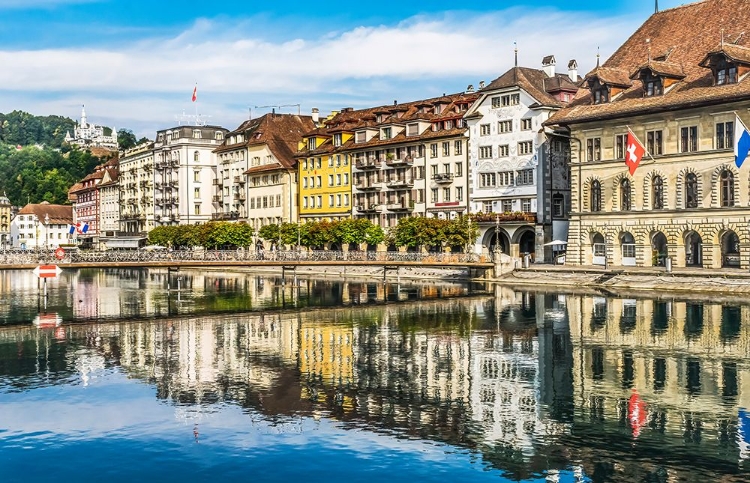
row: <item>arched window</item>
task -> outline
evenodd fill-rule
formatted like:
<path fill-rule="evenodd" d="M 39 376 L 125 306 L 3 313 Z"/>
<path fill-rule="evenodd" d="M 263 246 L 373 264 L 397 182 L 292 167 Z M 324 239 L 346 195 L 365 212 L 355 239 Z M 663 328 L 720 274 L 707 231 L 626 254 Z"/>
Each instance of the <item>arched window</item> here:
<path fill-rule="evenodd" d="M 721 207 L 729 207 L 734 206 L 734 177 L 732 172 L 728 170 L 722 170 L 720 177 L 720 189 Z"/>
<path fill-rule="evenodd" d="M 663 179 L 659 176 L 654 176 L 652 180 L 652 209 L 658 210 L 664 208 L 663 190 Z"/>
<path fill-rule="evenodd" d="M 194 154 L 194 160 L 195 162 L 199 162 L 200 160 L 200 155 L 199 151 L 195 151 Z"/>
<path fill-rule="evenodd" d="M 627 178 L 623 178 L 620 183 L 620 205 L 621 211 L 631 211 L 631 195 L 630 182 Z"/>
<path fill-rule="evenodd" d="M 687 173 L 685 180 L 685 208 L 698 208 L 698 182 L 697 177 L 695 173 Z"/>
<path fill-rule="evenodd" d="M 591 184 L 590 199 L 590 212 L 601 212 L 601 185 L 598 180 L 594 180 Z"/>

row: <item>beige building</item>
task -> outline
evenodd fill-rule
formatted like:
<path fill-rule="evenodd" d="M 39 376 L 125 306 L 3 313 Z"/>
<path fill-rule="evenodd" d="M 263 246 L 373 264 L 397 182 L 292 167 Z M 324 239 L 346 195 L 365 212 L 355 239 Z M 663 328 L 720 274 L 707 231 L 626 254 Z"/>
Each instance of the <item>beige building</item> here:
<path fill-rule="evenodd" d="M 717 268 L 750 266 L 750 180 L 745 167 L 736 167 L 733 150 L 736 115 L 750 125 L 750 78 L 750 37 L 744 34 L 744 26 L 750 19 L 750 3 L 738 0 L 708 0 L 655 13 L 606 61 L 587 74 L 574 100 L 545 124 L 571 139 L 572 209 L 566 262 L 579 265 L 645 266 L 666 265 Z M 628 129 L 632 130 L 648 152 L 632 177 L 625 163 Z"/>
<path fill-rule="evenodd" d="M 9 248 L 11 243 L 10 236 L 10 225 L 12 214 L 12 206 L 10 200 L 4 195 L 0 197 L 0 248 L 4 249 Z"/>
<path fill-rule="evenodd" d="M 120 195 L 120 221 L 118 230 L 125 235 L 135 236 L 146 233 L 154 227 L 154 149 L 154 143 L 148 142 L 139 145 L 125 151 L 120 159 L 119 183 Z"/>

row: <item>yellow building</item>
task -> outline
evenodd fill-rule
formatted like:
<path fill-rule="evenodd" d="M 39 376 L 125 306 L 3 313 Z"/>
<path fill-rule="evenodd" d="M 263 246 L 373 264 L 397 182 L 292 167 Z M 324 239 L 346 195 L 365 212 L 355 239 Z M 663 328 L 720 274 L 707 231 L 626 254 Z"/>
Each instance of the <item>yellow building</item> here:
<path fill-rule="evenodd" d="M 0 196 L 0 248 L 5 249 L 11 245 L 10 234 L 11 208 L 11 204 L 7 196 Z"/>
<path fill-rule="evenodd" d="M 334 129 L 320 127 L 305 134 L 299 146 L 297 158 L 300 222 L 347 219 L 351 217 L 351 169 L 349 156 L 342 152 L 342 146 L 352 138 L 353 133 L 340 128 Z M 313 111 L 314 120 L 316 120 L 317 112 Z"/>

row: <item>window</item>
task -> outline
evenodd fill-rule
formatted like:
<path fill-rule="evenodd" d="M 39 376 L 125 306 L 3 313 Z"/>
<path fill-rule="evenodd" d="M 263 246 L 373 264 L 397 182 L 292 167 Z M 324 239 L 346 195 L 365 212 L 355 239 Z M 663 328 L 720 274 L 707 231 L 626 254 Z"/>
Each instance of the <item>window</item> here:
<path fill-rule="evenodd" d="M 349 185 L 349 175 L 348 173 L 344 173 L 343 182 L 344 186 Z"/>
<path fill-rule="evenodd" d="M 317 185 L 319 188 L 322 187 L 322 176 L 317 176 Z"/>
<path fill-rule="evenodd" d="M 698 208 L 698 182 L 697 177 L 695 173 L 688 173 L 685 178 L 685 208 Z"/>
<path fill-rule="evenodd" d="M 303 198 L 303 206 L 305 209 L 308 208 L 308 197 L 306 196 L 304 197 Z"/>
<path fill-rule="evenodd" d="M 730 207 L 734 206 L 734 177 L 732 172 L 728 170 L 723 170 L 720 175 L 721 201 L 721 207 Z"/>
<path fill-rule="evenodd" d="M 268 208 L 268 197 L 264 196 L 262 199 L 263 203 L 263 208 Z"/>
<path fill-rule="evenodd" d="M 521 202 L 521 211 L 526 212 L 526 213 L 531 212 L 531 199 L 522 199 Z"/>
<path fill-rule="evenodd" d="M 531 141 L 523 141 L 518 143 L 518 154 L 521 155 L 525 155 L 532 154 L 533 150 L 533 142 Z"/>
<path fill-rule="evenodd" d="M 627 134 L 615 135 L 615 159 L 625 159 L 625 151 L 627 147 Z"/>
<path fill-rule="evenodd" d="M 609 91 L 606 85 L 600 85 L 592 90 L 594 104 L 598 104 L 607 103 L 609 100 Z"/>
<path fill-rule="evenodd" d="M 317 158 L 316 163 L 317 168 L 320 169 L 321 169 L 322 165 L 322 158 Z"/>
<path fill-rule="evenodd" d="M 311 151 L 316 149 L 316 138 L 314 137 L 310 137 L 312 138 L 308 138 L 308 143 L 307 141 L 308 146 L 308 150 L 312 150 Z"/>
<path fill-rule="evenodd" d="M 200 197 L 200 189 L 201 188 L 197 187 L 195 188 L 194 189 L 194 198 L 199 199 Z"/>
<path fill-rule="evenodd" d="M 330 194 L 332 195 L 329 195 L 329 207 L 333 207 L 334 205 L 334 195 Z"/>
<path fill-rule="evenodd" d="M 455 189 L 455 193 L 456 201 L 461 202 L 463 201 L 463 187 L 456 187 Z"/>
<path fill-rule="evenodd" d="M 342 144 L 342 134 L 340 133 L 335 133 L 333 137 L 333 145 L 336 147 L 340 147 Z"/>
<path fill-rule="evenodd" d="M 479 149 L 479 159 L 487 159 L 492 158 L 492 147 L 490 146 L 480 146 Z"/>
<path fill-rule="evenodd" d="M 415 136 L 419 134 L 419 125 L 416 123 L 412 124 L 407 125 L 407 136 Z"/>
<path fill-rule="evenodd" d="M 443 188 L 443 201 L 446 202 L 450 202 L 451 200 L 451 188 Z"/>
<path fill-rule="evenodd" d="M 480 187 L 496 187 L 496 173 L 480 173 Z"/>
<path fill-rule="evenodd" d="M 436 165 L 432 165 L 431 168 L 431 173 L 433 180 L 438 174 L 438 166 Z"/>
<path fill-rule="evenodd" d="M 328 186 L 330 187 L 334 186 L 334 177 L 332 174 L 328 176 Z"/>
<path fill-rule="evenodd" d="M 454 154 L 457 156 L 462 154 L 463 141 L 458 140 L 454 142 Z"/>
<path fill-rule="evenodd" d="M 729 149 L 733 148 L 733 138 L 734 122 L 716 123 L 716 132 L 715 149 Z"/>
<path fill-rule="evenodd" d="M 328 159 L 328 167 L 333 167 L 334 163 L 333 160 L 333 156 L 329 156 Z"/>
<path fill-rule="evenodd" d="M 491 100 L 491 104 L 492 108 L 497 108 L 501 107 L 501 98 L 499 97 L 493 97 Z"/>
<path fill-rule="evenodd" d="M 199 151 L 195 151 L 194 154 L 194 162 L 196 162 L 196 163 L 200 161 L 200 155 Z"/>
<path fill-rule="evenodd" d="M 510 186 L 514 185 L 514 175 L 512 171 L 504 171 L 498 173 L 498 186 Z"/>
<path fill-rule="evenodd" d="M 193 138 L 197 139 L 201 139 L 201 131 L 199 130 L 193 130 Z"/>
<path fill-rule="evenodd" d="M 502 211 L 505 212 L 512 212 L 513 210 L 513 201 L 511 200 L 503 200 L 502 203 Z"/>
<path fill-rule="evenodd" d="M 434 158 L 438 156 L 438 147 L 437 143 L 432 143 L 430 146 L 430 152 L 431 158 Z"/>
<path fill-rule="evenodd" d="M 590 199 L 590 212 L 601 212 L 601 185 L 598 180 L 594 180 L 591 184 Z"/>
<path fill-rule="evenodd" d="M 322 197 L 323 196 L 319 195 L 317 197 L 317 206 L 320 208 L 322 208 Z"/>
<path fill-rule="evenodd" d="M 342 182 L 341 174 L 337 174 L 336 177 L 336 182 L 337 186 L 341 186 L 341 180 Z"/>
<path fill-rule="evenodd" d="M 659 95 L 663 94 L 663 87 L 661 79 L 657 77 L 648 76 L 643 79 L 644 93 L 645 96 L 650 97 Z"/>
<path fill-rule="evenodd" d="M 727 64 L 725 63 L 723 67 L 716 70 L 716 76 L 715 80 L 717 85 L 732 84 L 737 83 L 737 67 L 733 65 Z"/>
<path fill-rule="evenodd" d="M 383 139 L 391 139 L 392 135 L 392 128 L 390 127 L 385 127 L 387 128 L 382 128 Z"/>
<path fill-rule="evenodd" d="M 279 175 L 272 175 L 271 178 L 271 183 L 274 184 L 278 184 L 279 182 Z"/>
<path fill-rule="evenodd" d="M 598 138 L 593 138 L 587 139 L 587 161 L 601 161 L 601 138 L 597 137 Z"/>
<path fill-rule="evenodd" d="M 532 128 L 532 119 L 530 118 L 524 118 L 526 119 L 521 119 L 521 130 L 531 130 Z"/>
<path fill-rule="evenodd" d="M 493 203 L 490 201 L 484 201 L 482 205 L 483 205 L 482 211 L 485 213 L 489 213 L 493 212 Z"/>
<path fill-rule="evenodd" d="M 501 133 L 505 133 L 512 132 L 512 120 L 502 120 L 504 121 L 499 121 L 498 126 L 498 132 Z"/>
<path fill-rule="evenodd" d="M 509 146 L 507 145 L 499 145 L 498 148 L 498 157 L 508 157 L 509 155 Z"/>
<path fill-rule="evenodd" d="M 663 190 L 663 179 L 659 176 L 654 176 L 652 180 L 652 209 L 664 209 Z"/>
<path fill-rule="evenodd" d="M 195 204 L 194 207 L 194 214 L 196 215 L 201 215 L 200 204 Z"/>
<path fill-rule="evenodd" d="M 688 127 L 681 127 L 681 135 L 680 152 L 692 152 L 697 151 L 698 147 L 697 140 L 698 131 L 697 130 L 697 126 L 692 126 Z"/>
<path fill-rule="evenodd" d="M 565 208 L 564 203 L 564 196 L 560 194 L 555 194 L 552 198 L 552 204 L 553 216 L 557 218 L 564 217 L 564 212 Z"/>
<path fill-rule="evenodd" d="M 337 204 L 336 205 L 337 207 L 341 207 L 342 203 L 342 196 L 341 194 L 337 194 L 336 197 Z"/>
<path fill-rule="evenodd" d="M 436 203 L 438 202 L 438 190 L 437 188 L 433 188 L 432 190 L 431 188 L 431 202 Z"/>
<path fill-rule="evenodd" d="M 359 131 L 361 132 L 356 132 L 355 137 L 355 142 L 358 143 L 362 143 L 366 142 L 366 132 L 364 131 Z"/>
<path fill-rule="evenodd" d="M 308 188 L 308 179 L 307 177 L 303 177 L 303 188 Z"/>
<path fill-rule="evenodd" d="M 623 178 L 620 183 L 620 207 L 621 211 L 631 211 L 631 191 L 630 182 L 627 178 Z"/>
<path fill-rule="evenodd" d="M 486 136 L 491 134 L 490 124 L 482 124 L 478 127 L 480 127 L 480 135 L 482 136 Z"/>
<path fill-rule="evenodd" d="M 443 142 L 442 145 L 442 156 L 445 157 L 450 156 L 450 142 Z"/>
<path fill-rule="evenodd" d="M 510 95 L 505 95 L 501 96 L 501 103 L 503 107 L 517 105 L 520 103 L 520 94 L 508 94 Z"/>
<path fill-rule="evenodd" d="M 533 169 L 526 169 L 518 171 L 517 178 L 517 185 L 530 185 L 534 183 L 534 173 Z"/>
<path fill-rule="evenodd" d="M 344 194 L 344 206 L 349 206 L 349 194 Z"/>
<path fill-rule="evenodd" d="M 194 182 L 200 182 L 200 171 L 196 170 L 195 172 L 194 170 Z"/>
<path fill-rule="evenodd" d="M 461 177 L 462 175 L 462 163 L 455 163 L 455 172 L 454 176 L 457 177 Z"/>
<path fill-rule="evenodd" d="M 646 134 L 646 148 L 648 152 L 652 155 L 663 155 L 663 138 L 661 129 L 654 131 L 648 131 Z"/>

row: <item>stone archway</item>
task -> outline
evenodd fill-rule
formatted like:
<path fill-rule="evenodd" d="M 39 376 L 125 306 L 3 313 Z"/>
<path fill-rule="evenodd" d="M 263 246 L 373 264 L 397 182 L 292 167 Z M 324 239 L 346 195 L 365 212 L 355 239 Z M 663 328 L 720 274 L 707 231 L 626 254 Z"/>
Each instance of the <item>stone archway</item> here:
<path fill-rule="evenodd" d="M 527 254 L 531 256 L 531 260 L 533 261 L 535 253 L 535 232 L 532 230 L 523 230 L 523 231 L 518 238 L 519 253 L 522 257 Z"/>
<path fill-rule="evenodd" d="M 720 239 L 721 253 L 721 264 L 722 268 L 741 268 L 740 257 L 740 241 L 738 236 L 733 230 L 728 230 L 723 233 Z"/>
<path fill-rule="evenodd" d="M 703 267 L 703 240 L 699 233 L 692 230 L 685 235 L 685 267 Z"/>
<path fill-rule="evenodd" d="M 510 255 L 510 237 L 506 231 L 502 228 L 497 229 L 491 228 L 486 230 L 482 240 L 482 244 L 487 247 L 490 253 L 495 253 L 496 248 L 499 248 L 503 254 Z"/>
<path fill-rule="evenodd" d="M 669 256 L 667 237 L 661 231 L 657 231 L 652 234 L 651 240 L 652 254 L 652 266 L 666 266 L 666 260 Z"/>
<path fill-rule="evenodd" d="M 592 251 L 593 255 L 592 262 L 593 265 L 599 265 L 606 266 L 606 244 L 604 236 L 600 233 L 593 233 L 591 238 L 592 244 Z"/>

